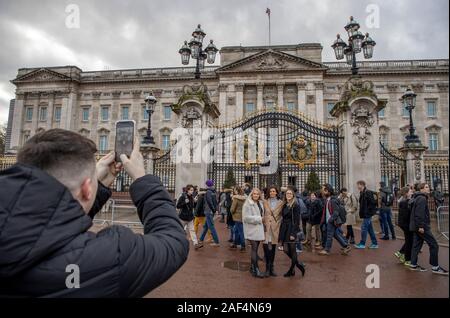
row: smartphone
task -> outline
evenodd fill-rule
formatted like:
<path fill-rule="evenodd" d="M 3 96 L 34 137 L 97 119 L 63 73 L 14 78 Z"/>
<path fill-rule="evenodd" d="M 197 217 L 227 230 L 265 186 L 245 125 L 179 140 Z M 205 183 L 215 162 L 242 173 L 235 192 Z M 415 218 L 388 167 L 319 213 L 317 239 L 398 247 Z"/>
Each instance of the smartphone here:
<path fill-rule="evenodd" d="M 135 121 L 131 120 L 121 120 L 116 122 L 115 146 L 115 152 L 116 162 L 121 162 L 120 157 L 121 154 L 124 154 L 130 157 L 134 145 L 135 125 Z"/>

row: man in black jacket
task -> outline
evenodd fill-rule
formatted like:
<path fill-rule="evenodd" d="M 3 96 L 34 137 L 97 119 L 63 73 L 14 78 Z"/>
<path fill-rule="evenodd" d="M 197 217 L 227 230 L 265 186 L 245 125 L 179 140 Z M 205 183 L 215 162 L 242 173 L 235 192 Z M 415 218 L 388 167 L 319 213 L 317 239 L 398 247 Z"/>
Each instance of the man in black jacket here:
<path fill-rule="evenodd" d="M 411 203 L 412 203 L 409 230 L 414 232 L 412 253 L 411 256 L 411 262 L 410 269 L 414 271 L 426 271 L 426 269 L 417 264 L 419 253 L 423 245 L 424 241 L 428 244 L 430 253 L 430 258 L 429 262 L 432 267 L 432 273 L 443 275 L 448 275 L 448 271 L 439 266 L 438 257 L 439 246 L 431 231 L 430 222 L 430 214 L 428 206 L 428 197 L 430 193 L 430 188 L 428 184 L 424 183 L 420 183 L 418 186 L 419 191 L 414 194 Z"/>
<path fill-rule="evenodd" d="M 179 217 L 182 223 L 187 229 L 189 233 L 195 249 L 203 247 L 203 244 L 199 244 L 194 226 L 194 217 L 195 201 L 193 196 L 194 190 L 194 185 L 187 185 L 177 201 L 176 207 L 180 210 Z"/>
<path fill-rule="evenodd" d="M 19 152 L 16 165 L 0 173 L 0 247 L 0 295 L 10 297 L 142 297 L 171 277 L 187 259 L 189 245 L 172 200 L 157 177 L 145 174 L 142 156 L 137 141 L 130 158 L 122 154 L 121 159 L 124 169 L 134 181 L 130 188 L 130 193 L 144 228 L 144 235 L 136 234 L 124 226 L 112 226 L 95 233 L 88 231 L 92 225 L 92 219 L 112 194 L 108 189 L 121 167 L 114 162 L 114 151 L 108 154 L 95 165 L 96 146 L 92 141 L 76 133 L 60 129 L 52 129 L 32 137 Z"/>
<path fill-rule="evenodd" d="M 376 200 L 373 191 L 367 189 L 365 181 L 361 180 L 357 182 L 358 191 L 360 191 L 359 198 L 359 216 L 363 221 L 361 227 L 361 240 L 359 244 L 355 245 L 355 248 L 360 249 L 365 249 L 366 242 L 367 238 L 367 234 L 369 234 L 371 239 L 372 243 L 369 247 L 371 249 L 377 249 L 378 247 L 376 236 L 373 228 L 372 221 L 372 217 L 376 211 Z"/>

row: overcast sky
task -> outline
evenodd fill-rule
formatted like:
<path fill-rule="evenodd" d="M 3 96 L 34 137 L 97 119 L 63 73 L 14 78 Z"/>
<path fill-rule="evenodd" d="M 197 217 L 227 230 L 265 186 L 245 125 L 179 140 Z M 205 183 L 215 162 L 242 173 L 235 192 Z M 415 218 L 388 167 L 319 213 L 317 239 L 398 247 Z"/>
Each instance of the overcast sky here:
<path fill-rule="evenodd" d="M 324 47 L 323 56 L 324 61 L 334 61 L 331 46 L 337 32 L 342 33 L 350 15 L 354 15 L 361 25 L 361 32 L 370 32 L 377 43 L 374 59 L 406 59 L 449 58 L 449 0 L 374 0 L 370 1 L 352 0 L 149 0 L 97 0 L 93 1 L 77 0 L 68 1 L 60 0 L 0 0 L 0 123 L 7 121 L 9 100 L 14 97 L 15 86 L 8 82 L 16 76 L 18 68 L 65 65 L 75 65 L 86 71 L 123 68 L 142 68 L 166 66 L 180 66 L 178 50 L 184 40 L 188 40 L 196 24 L 200 23 L 207 34 L 206 40 L 213 39 L 218 47 L 234 45 L 266 45 L 268 41 L 268 20 L 265 12 L 268 6 L 271 10 L 272 44 L 295 44 L 309 42 L 321 43 Z M 73 11 L 65 13 L 69 4 L 77 5 L 80 13 L 79 28 L 67 28 L 66 22 L 73 22 Z"/>

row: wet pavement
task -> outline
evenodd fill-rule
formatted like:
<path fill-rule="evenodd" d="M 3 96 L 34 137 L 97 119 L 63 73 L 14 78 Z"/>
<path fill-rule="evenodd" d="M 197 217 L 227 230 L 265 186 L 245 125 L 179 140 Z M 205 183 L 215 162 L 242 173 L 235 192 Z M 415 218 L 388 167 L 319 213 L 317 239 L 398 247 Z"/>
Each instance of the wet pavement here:
<path fill-rule="evenodd" d="M 403 245 L 403 240 L 379 241 L 380 248 L 376 250 L 352 250 L 348 256 L 341 255 L 339 245 L 334 240 L 331 256 L 319 256 L 315 250 L 303 250 L 298 259 L 306 263 L 306 274 L 302 278 L 298 269 L 294 277 L 286 278 L 282 276 L 287 270 L 290 264 L 289 259 L 282 251 L 277 250 L 275 265 L 277 277 L 260 279 L 252 277 L 248 271 L 250 259 L 250 251 L 242 253 L 238 250 L 230 250 L 228 241 L 229 233 L 225 224 L 216 222 L 221 244 L 220 248 L 206 245 L 197 251 L 191 248 L 188 259 L 181 269 L 164 284 L 150 293 L 146 297 L 202 298 L 207 297 L 232 298 L 247 297 L 296 298 L 319 297 L 366 297 L 371 298 L 428 297 L 432 298 L 449 297 L 449 277 L 432 274 L 428 261 L 428 246 L 424 244 L 423 252 L 419 255 L 419 264 L 429 269 L 427 273 L 413 272 L 403 266 L 392 254 Z M 366 267 L 370 264 L 377 264 L 380 270 L 380 288 L 370 289 L 366 287 Z M 439 253 L 440 262 L 443 267 L 449 269 L 449 248 L 441 245 Z M 264 264 L 260 261 L 260 269 L 264 271 Z M 361 235 L 356 229 L 356 239 Z M 262 246 L 258 254 L 263 255 Z"/>

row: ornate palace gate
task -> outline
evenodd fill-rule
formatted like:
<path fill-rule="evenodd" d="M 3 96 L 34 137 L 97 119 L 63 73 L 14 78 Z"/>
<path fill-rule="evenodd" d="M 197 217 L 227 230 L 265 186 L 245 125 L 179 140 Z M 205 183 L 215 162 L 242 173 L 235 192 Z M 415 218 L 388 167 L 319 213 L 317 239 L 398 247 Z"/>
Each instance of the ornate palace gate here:
<path fill-rule="evenodd" d="M 381 177 L 380 181 L 382 181 L 389 187 L 394 190 L 402 187 L 406 185 L 406 162 L 403 158 L 396 155 L 392 153 L 380 142 L 380 157 L 381 173 Z"/>
<path fill-rule="evenodd" d="M 338 189 L 342 184 L 340 161 L 340 139 L 337 127 L 320 124 L 300 114 L 281 110 L 261 112 L 248 116 L 236 124 L 220 127 L 211 137 L 210 143 L 214 146 L 210 153 L 213 159 L 208 165 L 208 177 L 214 180 L 217 188 L 221 190 L 228 175 L 232 173 L 237 185 L 247 182 L 256 187 L 263 188 L 271 185 L 284 186 L 291 185 L 297 187 L 300 191 L 304 189 L 309 175 L 314 171 L 322 183 L 329 183 Z"/>

